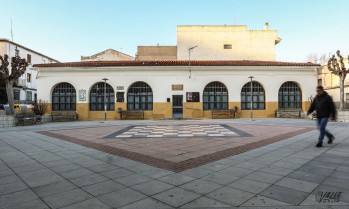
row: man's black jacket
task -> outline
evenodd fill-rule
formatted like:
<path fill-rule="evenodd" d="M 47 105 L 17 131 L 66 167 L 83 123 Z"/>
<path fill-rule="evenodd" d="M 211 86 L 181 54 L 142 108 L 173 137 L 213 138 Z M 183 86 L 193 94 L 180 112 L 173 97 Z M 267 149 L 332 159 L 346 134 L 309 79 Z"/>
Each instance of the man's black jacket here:
<path fill-rule="evenodd" d="M 321 95 L 317 95 L 314 99 L 308 111 L 308 114 L 310 114 L 315 110 L 316 110 L 317 118 L 321 119 L 322 118 L 336 117 L 336 109 L 332 99 L 331 96 L 328 95 L 327 92 L 325 92 Z"/>

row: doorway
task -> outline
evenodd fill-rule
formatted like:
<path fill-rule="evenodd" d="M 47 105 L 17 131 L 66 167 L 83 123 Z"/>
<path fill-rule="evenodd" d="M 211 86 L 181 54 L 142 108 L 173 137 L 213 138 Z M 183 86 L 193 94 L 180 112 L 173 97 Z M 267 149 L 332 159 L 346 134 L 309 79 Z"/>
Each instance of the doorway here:
<path fill-rule="evenodd" d="M 183 95 L 173 95 L 172 99 L 173 111 L 173 118 L 178 119 L 183 118 Z"/>

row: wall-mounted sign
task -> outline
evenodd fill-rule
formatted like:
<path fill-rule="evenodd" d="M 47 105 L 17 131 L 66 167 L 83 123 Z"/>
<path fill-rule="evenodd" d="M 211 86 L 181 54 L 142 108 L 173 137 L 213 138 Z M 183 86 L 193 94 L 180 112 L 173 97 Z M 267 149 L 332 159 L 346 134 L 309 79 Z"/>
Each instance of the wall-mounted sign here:
<path fill-rule="evenodd" d="M 182 91 L 183 89 L 183 84 L 173 84 L 172 87 L 172 91 Z"/>
<path fill-rule="evenodd" d="M 86 101 L 86 90 L 79 90 L 79 101 Z"/>
<path fill-rule="evenodd" d="M 124 90 L 124 86 L 117 86 L 117 90 Z"/>
<path fill-rule="evenodd" d="M 186 98 L 187 102 L 200 102 L 200 93 L 198 92 L 186 92 Z"/>

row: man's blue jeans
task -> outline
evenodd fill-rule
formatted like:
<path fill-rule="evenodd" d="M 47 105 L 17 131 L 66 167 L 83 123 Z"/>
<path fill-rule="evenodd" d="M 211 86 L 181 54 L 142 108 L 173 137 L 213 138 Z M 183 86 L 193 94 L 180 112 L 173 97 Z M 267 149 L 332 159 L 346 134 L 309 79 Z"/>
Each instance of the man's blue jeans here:
<path fill-rule="evenodd" d="M 317 121 L 318 128 L 320 132 L 319 139 L 318 138 L 318 143 L 323 143 L 323 140 L 325 136 L 329 137 L 329 138 L 333 136 L 331 133 L 326 130 L 326 127 L 328 122 L 328 118 L 318 118 Z"/>

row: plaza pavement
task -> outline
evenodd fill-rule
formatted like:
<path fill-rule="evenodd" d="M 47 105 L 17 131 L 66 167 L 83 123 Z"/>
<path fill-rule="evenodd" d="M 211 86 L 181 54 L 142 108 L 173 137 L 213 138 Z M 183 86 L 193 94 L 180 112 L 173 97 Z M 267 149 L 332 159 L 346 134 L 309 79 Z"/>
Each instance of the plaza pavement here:
<path fill-rule="evenodd" d="M 165 123 L 161 121 L 110 121 L 106 124 L 94 121 L 92 122 L 80 122 L 58 123 L 0 129 L 0 208 L 11 208 L 15 209 L 28 208 L 38 209 L 51 208 L 75 209 L 82 208 L 130 208 L 150 209 L 155 208 L 261 208 L 288 209 L 303 208 L 320 209 L 325 208 L 340 209 L 349 208 L 349 123 L 330 123 L 329 128 L 336 137 L 335 143 L 321 148 L 314 148 L 318 132 L 314 130 L 287 138 L 261 147 L 178 172 L 148 165 L 144 163 L 104 152 L 64 140 L 40 134 L 40 131 L 75 130 L 78 137 L 81 130 L 94 127 L 106 128 L 112 126 L 136 126 L 140 124 L 155 125 Z M 308 120 L 274 119 L 258 119 L 254 121 L 242 119 L 238 120 L 186 120 L 185 124 L 208 124 L 217 123 L 240 127 L 253 125 L 268 126 L 268 132 L 272 132 L 281 127 L 304 127 L 313 128 L 316 122 Z M 327 202 L 319 202 L 319 192 L 341 193 L 339 202 L 329 198 Z M 164 121 L 174 124 L 180 124 L 184 121 Z"/>

